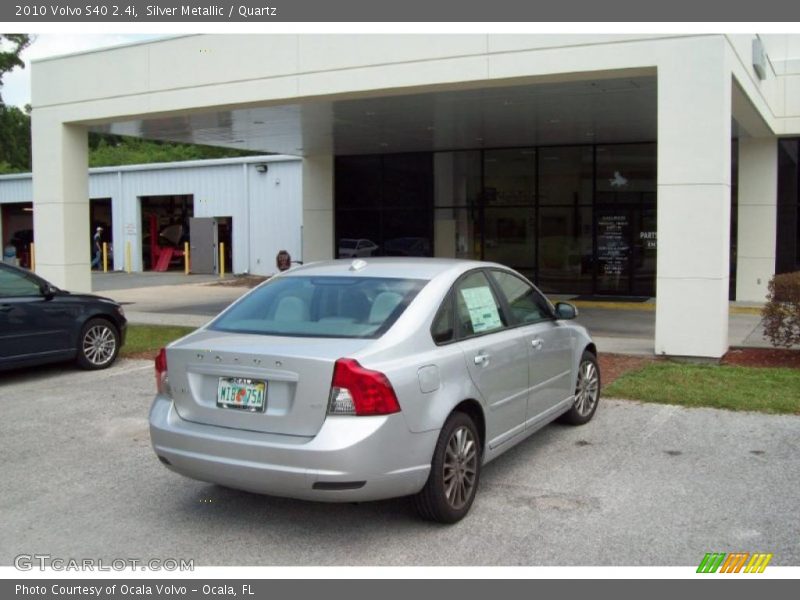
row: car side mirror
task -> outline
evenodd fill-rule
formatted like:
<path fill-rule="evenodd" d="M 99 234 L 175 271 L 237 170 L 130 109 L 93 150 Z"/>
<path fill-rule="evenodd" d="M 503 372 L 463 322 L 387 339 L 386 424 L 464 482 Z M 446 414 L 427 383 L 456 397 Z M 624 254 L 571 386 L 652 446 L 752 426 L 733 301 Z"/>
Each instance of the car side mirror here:
<path fill-rule="evenodd" d="M 43 297 L 47 300 L 51 300 L 55 295 L 55 289 L 51 285 L 47 283 L 40 284 L 40 292 Z"/>
<path fill-rule="evenodd" d="M 578 309 L 573 305 L 567 302 L 556 302 L 555 307 L 556 317 L 561 320 L 566 320 L 575 319 L 578 315 Z"/>

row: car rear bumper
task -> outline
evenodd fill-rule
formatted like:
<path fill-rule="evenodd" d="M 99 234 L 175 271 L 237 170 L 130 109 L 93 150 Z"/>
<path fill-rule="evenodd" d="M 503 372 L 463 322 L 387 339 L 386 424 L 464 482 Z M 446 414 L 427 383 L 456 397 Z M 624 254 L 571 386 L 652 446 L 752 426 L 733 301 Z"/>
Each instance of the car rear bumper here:
<path fill-rule="evenodd" d="M 414 494 L 423 487 L 428 477 L 431 459 L 439 431 L 411 433 L 402 414 L 372 417 L 328 417 L 315 437 L 305 437 L 262 433 L 196 423 L 182 419 L 169 398 L 157 395 L 150 412 L 151 441 L 156 454 L 167 467 L 190 478 L 257 493 L 319 501 L 342 502 L 377 500 Z"/>

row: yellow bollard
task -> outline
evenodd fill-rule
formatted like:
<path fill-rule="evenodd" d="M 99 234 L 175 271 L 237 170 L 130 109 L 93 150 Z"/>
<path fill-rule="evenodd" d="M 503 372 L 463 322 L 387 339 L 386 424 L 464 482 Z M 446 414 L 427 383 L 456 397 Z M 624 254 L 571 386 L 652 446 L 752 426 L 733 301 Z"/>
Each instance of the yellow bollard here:
<path fill-rule="evenodd" d="M 184 246 L 184 265 L 185 275 L 189 275 L 190 271 L 189 254 L 190 250 L 189 249 L 189 243 L 185 241 Z"/>
<path fill-rule="evenodd" d="M 102 250 L 103 270 L 104 274 L 108 272 L 108 243 L 103 241 Z"/>
<path fill-rule="evenodd" d="M 219 274 L 220 278 L 224 278 L 225 274 L 225 246 L 223 242 L 220 242 L 219 247 Z"/>
<path fill-rule="evenodd" d="M 35 244 L 32 242 L 30 245 L 30 271 L 35 271 Z"/>
<path fill-rule="evenodd" d="M 127 240 L 125 250 L 125 271 L 130 274 L 132 269 L 131 264 L 131 242 Z"/>

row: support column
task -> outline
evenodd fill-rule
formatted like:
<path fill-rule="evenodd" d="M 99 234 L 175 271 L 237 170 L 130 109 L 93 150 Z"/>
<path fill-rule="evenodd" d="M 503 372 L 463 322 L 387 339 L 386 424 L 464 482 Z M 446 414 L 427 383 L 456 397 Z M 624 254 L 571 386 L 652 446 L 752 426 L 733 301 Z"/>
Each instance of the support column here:
<path fill-rule="evenodd" d="M 776 138 L 739 138 L 738 190 L 738 210 L 736 301 L 765 302 L 768 283 L 775 271 L 778 163 L 778 146 Z"/>
<path fill-rule="evenodd" d="M 302 166 L 303 231 L 303 253 L 302 260 L 306 263 L 322 260 L 328 260 L 334 258 L 334 178 L 334 160 L 332 155 L 321 155 L 304 158 Z"/>
<path fill-rule="evenodd" d="M 36 272 L 57 286 L 75 292 L 91 292 L 91 283 L 90 260 L 91 241 L 88 186 L 88 145 L 86 128 L 64 124 L 50 111 L 34 110 L 32 116 L 32 152 L 33 174 L 34 239 L 36 247 Z"/>
<path fill-rule="evenodd" d="M 724 40 L 699 40 L 691 61 L 686 61 L 684 52 L 667 58 L 658 67 L 658 234 L 656 325 L 655 350 L 658 355 L 688 356 L 719 358 L 728 350 L 728 314 L 731 147 L 731 71 L 726 65 Z"/>

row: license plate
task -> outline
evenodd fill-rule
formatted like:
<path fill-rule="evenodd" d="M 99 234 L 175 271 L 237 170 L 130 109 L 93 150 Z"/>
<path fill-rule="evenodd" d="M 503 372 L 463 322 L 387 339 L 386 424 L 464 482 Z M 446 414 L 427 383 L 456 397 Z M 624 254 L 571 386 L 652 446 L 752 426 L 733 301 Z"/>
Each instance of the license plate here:
<path fill-rule="evenodd" d="M 239 409 L 254 412 L 263 411 L 265 406 L 266 392 L 266 382 L 261 380 L 255 380 L 244 378 L 232 378 L 223 377 L 219 379 L 217 401 L 217 407 Z"/>

